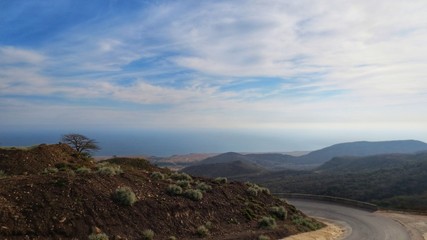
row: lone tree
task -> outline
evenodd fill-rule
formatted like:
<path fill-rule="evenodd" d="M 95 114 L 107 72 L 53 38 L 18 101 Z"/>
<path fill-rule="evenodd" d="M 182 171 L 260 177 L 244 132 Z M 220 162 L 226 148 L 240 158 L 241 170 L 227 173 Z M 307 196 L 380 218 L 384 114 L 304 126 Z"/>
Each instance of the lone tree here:
<path fill-rule="evenodd" d="M 100 148 L 97 142 L 93 139 L 91 139 L 85 136 L 80 134 L 70 133 L 71 134 L 67 134 L 63 135 L 61 141 L 69 145 L 77 151 L 79 155 L 84 154 L 90 154 L 90 152 L 99 150 Z"/>

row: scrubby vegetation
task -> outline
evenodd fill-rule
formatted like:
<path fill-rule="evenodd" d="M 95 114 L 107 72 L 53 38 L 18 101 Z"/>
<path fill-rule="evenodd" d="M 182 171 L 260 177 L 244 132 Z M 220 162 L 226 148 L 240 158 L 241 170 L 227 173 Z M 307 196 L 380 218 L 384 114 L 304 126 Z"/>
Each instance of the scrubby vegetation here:
<path fill-rule="evenodd" d="M 277 218 L 282 220 L 286 220 L 287 218 L 287 211 L 283 206 L 277 207 L 279 206 L 273 206 L 275 207 L 271 207 L 270 210 L 271 215 Z"/>
<path fill-rule="evenodd" d="M 196 231 L 198 236 L 200 237 L 204 237 L 208 236 L 210 232 L 209 233 L 209 229 L 206 226 L 202 225 L 203 226 L 199 226 L 197 229 L 197 231 Z"/>
<path fill-rule="evenodd" d="M 276 222 L 274 218 L 270 216 L 264 216 L 263 218 L 258 221 L 258 225 L 260 228 L 273 229 L 277 227 Z"/>
<path fill-rule="evenodd" d="M 94 234 L 90 234 L 88 237 L 89 240 L 109 240 L 108 234 L 107 236 L 105 233 L 92 233 Z"/>
<path fill-rule="evenodd" d="M 150 229 L 147 229 L 143 231 L 143 240 L 150 240 L 154 239 L 155 234 L 154 231 Z"/>
<path fill-rule="evenodd" d="M 98 168 L 97 173 L 104 175 L 113 176 L 123 173 L 123 171 L 119 165 L 104 163 L 98 164 Z"/>
<path fill-rule="evenodd" d="M 118 203 L 125 206 L 132 206 L 137 200 L 135 193 L 134 193 L 130 187 L 125 187 L 118 187 L 113 195 L 113 199 Z"/>
<path fill-rule="evenodd" d="M 192 189 L 189 189 L 185 190 L 183 194 L 188 198 L 195 201 L 200 201 L 203 197 L 203 193 L 199 190 Z"/>
<path fill-rule="evenodd" d="M 224 177 L 217 177 L 216 179 L 215 177 L 215 182 L 222 184 L 226 184 L 228 181 L 228 179 Z"/>
<path fill-rule="evenodd" d="M 179 186 L 174 184 L 172 184 L 167 187 L 167 193 L 171 195 L 181 195 L 183 193 L 183 189 Z"/>

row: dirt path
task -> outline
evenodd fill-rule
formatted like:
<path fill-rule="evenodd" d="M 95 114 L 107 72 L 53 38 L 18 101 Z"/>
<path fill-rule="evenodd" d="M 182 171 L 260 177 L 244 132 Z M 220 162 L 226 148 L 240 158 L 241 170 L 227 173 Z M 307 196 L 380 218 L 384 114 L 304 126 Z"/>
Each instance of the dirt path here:
<path fill-rule="evenodd" d="M 326 219 L 317 219 L 328 225 L 326 227 L 316 231 L 304 233 L 287 237 L 281 240 L 339 240 L 344 238 L 347 234 L 347 230 L 343 227 L 336 224 Z"/>
<path fill-rule="evenodd" d="M 403 225 L 408 231 L 412 240 L 427 240 L 427 216 L 425 215 L 418 215 L 400 212 L 393 212 L 379 211 L 375 213 L 386 217 L 393 219 Z"/>

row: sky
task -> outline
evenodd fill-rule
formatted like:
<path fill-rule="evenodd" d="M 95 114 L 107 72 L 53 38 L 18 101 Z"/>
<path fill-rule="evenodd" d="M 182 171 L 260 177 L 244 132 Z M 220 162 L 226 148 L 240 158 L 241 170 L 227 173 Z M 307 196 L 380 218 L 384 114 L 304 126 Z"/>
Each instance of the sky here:
<path fill-rule="evenodd" d="M 90 0 L 0 0 L 0 132 L 47 130 L 81 132 L 162 132 L 179 133 L 185 143 L 185 133 L 192 132 L 187 138 L 200 139 L 209 134 L 209 144 L 216 140 L 212 134 L 224 133 L 221 139 L 222 146 L 235 146 L 237 140 L 243 142 L 236 149 L 247 151 L 312 149 L 337 142 L 363 140 L 417 139 L 427 142 L 427 2 L 423 0 L 390 0 L 386 1 L 358 0 L 248 0 L 244 1 L 198 0 L 173 1 L 169 0 Z M 209 148 L 191 148 L 191 143 L 184 151 L 209 151 Z M 249 138 L 251 143 L 244 147 Z"/>

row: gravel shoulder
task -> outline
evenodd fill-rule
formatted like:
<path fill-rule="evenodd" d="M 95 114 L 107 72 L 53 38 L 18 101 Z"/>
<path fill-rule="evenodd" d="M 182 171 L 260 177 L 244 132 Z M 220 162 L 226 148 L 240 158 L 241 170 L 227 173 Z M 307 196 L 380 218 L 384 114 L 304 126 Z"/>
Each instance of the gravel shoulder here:
<path fill-rule="evenodd" d="M 327 219 L 321 218 L 315 218 L 318 220 L 326 224 L 327 226 L 323 228 L 316 231 L 304 233 L 299 234 L 284 238 L 284 239 L 281 240 L 339 240 L 344 238 L 348 233 L 348 232 L 352 230 L 348 228 L 343 225 L 331 221 Z"/>
<path fill-rule="evenodd" d="M 379 211 L 375 213 L 375 214 L 389 218 L 390 218 L 398 222 L 404 226 L 408 231 L 412 240 L 427 240 L 427 215 L 419 215 L 408 213 L 401 212 L 383 211 Z"/>

